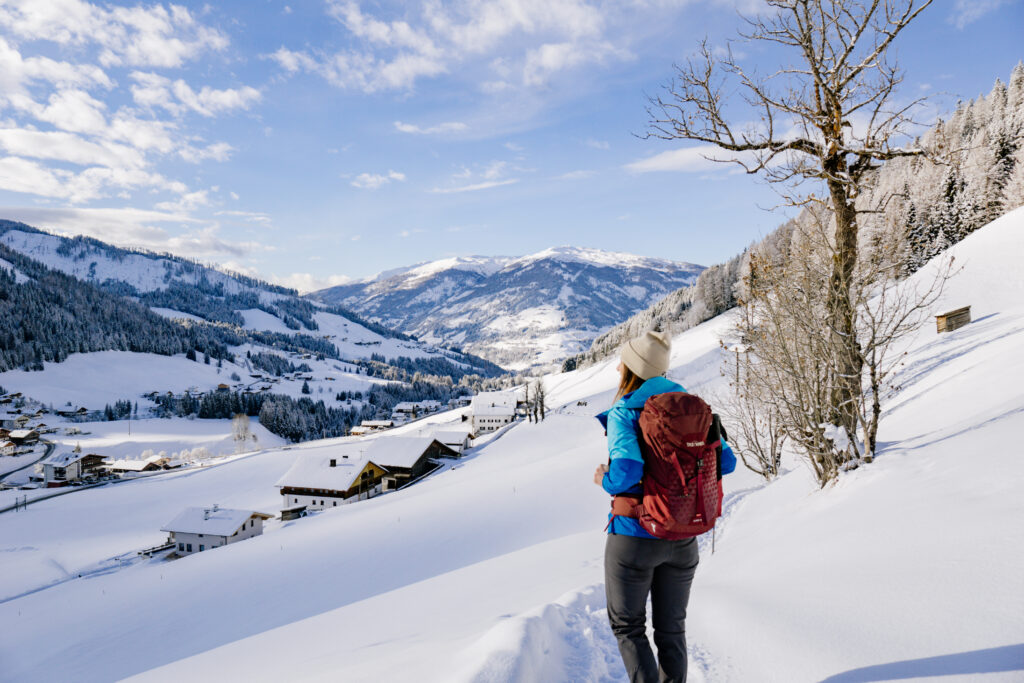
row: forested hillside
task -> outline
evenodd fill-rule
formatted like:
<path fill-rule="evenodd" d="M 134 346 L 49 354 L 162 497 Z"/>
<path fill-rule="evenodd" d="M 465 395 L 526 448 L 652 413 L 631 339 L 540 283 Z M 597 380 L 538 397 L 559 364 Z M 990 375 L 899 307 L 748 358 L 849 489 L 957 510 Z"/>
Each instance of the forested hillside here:
<path fill-rule="evenodd" d="M 0 372 L 16 368 L 41 369 L 43 361 L 60 362 L 72 353 L 108 350 L 132 351 L 171 355 L 192 350 L 217 358 L 232 358 L 227 346 L 242 344 L 243 339 L 238 333 L 224 326 L 200 325 L 181 325 L 165 319 L 138 303 L 110 293 L 49 268 L 0 244 L 0 259 L 7 263 L 0 270 Z"/>
<path fill-rule="evenodd" d="M 862 241 L 881 231 L 896 235 L 904 251 L 902 258 L 904 276 L 914 272 L 935 255 L 1011 209 L 1024 205 L 1024 63 L 1017 63 L 1007 85 L 998 79 L 989 94 L 959 104 L 949 120 L 941 120 L 918 140 L 920 146 L 931 151 L 927 157 L 898 158 L 887 163 L 874 173 L 867 192 L 858 199 L 858 208 L 867 212 L 862 219 Z M 783 224 L 765 238 L 728 261 L 705 269 L 694 284 L 678 290 L 597 338 L 588 350 L 564 361 L 563 370 L 586 366 L 612 354 L 627 340 L 647 329 L 666 329 L 679 333 L 734 307 L 743 294 L 742 279 L 749 269 L 749 255 L 754 251 L 784 259 L 797 218 Z"/>

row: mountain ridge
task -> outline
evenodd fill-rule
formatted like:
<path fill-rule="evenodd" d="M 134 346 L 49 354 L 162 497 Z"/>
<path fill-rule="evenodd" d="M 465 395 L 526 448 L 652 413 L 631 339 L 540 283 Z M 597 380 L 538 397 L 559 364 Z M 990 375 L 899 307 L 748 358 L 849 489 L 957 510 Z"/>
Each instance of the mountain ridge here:
<path fill-rule="evenodd" d="M 692 283 L 704 268 L 695 264 L 582 247 L 560 246 L 517 257 L 464 256 L 430 261 L 384 272 L 366 280 L 341 284 L 305 295 L 313 300 L 344 306 L 369 319 L 435 344 L 455 346 L 514 370 L 551 365 L 588 347 L 590 342 L 602 332 L 682 286 Z"/>

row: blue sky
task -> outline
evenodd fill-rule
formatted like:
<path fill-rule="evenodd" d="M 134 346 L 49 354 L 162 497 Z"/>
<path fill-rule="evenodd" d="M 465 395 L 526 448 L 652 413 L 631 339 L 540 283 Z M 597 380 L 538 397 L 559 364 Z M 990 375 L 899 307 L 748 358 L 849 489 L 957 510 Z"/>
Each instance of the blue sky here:
<path fill-rule="evenodd" d="M 511 0 L 414 3 L 250 0 L 186 5 L 91 3 L 81 0 L 0 0 L 0 215 L 64 233 L 90 235 L 113 243 L 181 254 L 308 290 L 396 267 L 456 255 L 520 255 L 565 243 L 711 265 L 727 258 L 784 220 L 771 187 L 680 150 L 685 144 L 637 138 L 646 129 L 645 94 L 655 94 L 703 36 L 721 49 L 741 25 L 736 12 L 757 9 L 754 0 Z M 932 94 L 931 117 L 949 111 L 958 99 L 985 93 L 1021 59 L 1022 0 L 938 0 L 906 31 L 896 53 L 907 75 L 901 98 Z M 753 44 L 733 43 L 745 66 L 769 69 L 774 58 Z"/>

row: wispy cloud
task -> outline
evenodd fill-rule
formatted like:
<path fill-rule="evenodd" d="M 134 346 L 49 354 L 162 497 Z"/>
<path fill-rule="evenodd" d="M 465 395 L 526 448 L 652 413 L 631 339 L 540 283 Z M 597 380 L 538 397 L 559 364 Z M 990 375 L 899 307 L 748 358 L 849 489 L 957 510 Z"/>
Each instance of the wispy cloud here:
<path fill-rule="evenodd" d="M 584 143 L 586 145 L 592 148 L 602 150 L 607 150 L 611 147 L 607 141 L 597 140 L 592 138 L 588 138 Z"/>
<path fill-rule="evenodd" d="M 1016 0 L 956 0 L 952 12 L 948 18 L 949 23 L 962 30 L 968 25 L 1003 6 L 1010 4 Z"/>
<path fill-rule="evenodd" d="M 225 258 L 240 258 L 269 249 L 256 242 L 242 242 L 220 238 L 217 226 L 193 218 L 181 212 L 158 211 L 127 208 L 67 208 L 9 207 L 3 209 L 5 217 L 68 236 L 83 235 L 96 238 L 119 246 L 140 248 L 158 252 L 169 252 L 177 255 L 207 260 Z M 175 235 L 162 226 L 168 226 L 180 231 Z"/>
<path fill-rule="evenodd" d="M 723 151 L 712 145 L 697 146 L 667 151 L 647 158 L 635 161 L 625 165 L 625 169 L 632 173 L 665 172 L 680 172 L 703 173 L 711 171 L 730 171 L 736 168 L 727 162 L 738 156 Z"/>
<path fill-rule="evenodd" d="M 502 186 L 511 185 L 520 181 L 517 179 L 508 179 L 497 181 L 488 181 L 467 185 L 444 188 L 433 188 L 429 192 L 440 194 L 448 194 L 470 192 L 478 191 Z"/>
<path fill-rule="evenodd" d="M 271 222 L 271 217 L 267 214 L 259 212 L 255 212 L 235 210 L 222 210 L 214 213 L 215 216 L 224 216 L 238 218 L 244 221 L 253 223 L 268 224 Z"/>
<path fill-rule="evenodd" d="M 355 188 L 375 190 L 394 181 L 403 182 L 407 178 L 403 173 L 390 170 L 385 174 L 361 173 L 352 180 L 350 184 Z"/>
<path fill-rule="evenodd" d="M 446 122 L 424 128 L 417 125 L 404 123 L 399 121 L 395 121 L 394 125 L 397 130 L 404 133 L 426 135 L 434 135 L 455 133 L 464 131 L 468 129 L 467 124 L 460 122 Z"/>
<path fill-rule="evenodd" d="M 597 174 L 595 170 L 577 170 L 575 171 L 568 172 L 553 178 L 556 180 L 577 180 L 589 178 Z"/>

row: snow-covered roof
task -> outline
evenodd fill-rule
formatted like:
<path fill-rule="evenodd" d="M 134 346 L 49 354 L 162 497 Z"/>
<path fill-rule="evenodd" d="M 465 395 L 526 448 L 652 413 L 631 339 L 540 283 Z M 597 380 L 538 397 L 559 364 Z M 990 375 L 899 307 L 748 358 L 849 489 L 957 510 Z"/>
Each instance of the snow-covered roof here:
<path fill-rule="evenodd" d="M 358 449 L 352 447 L 300 455 L 289 470 L 274 484 L 279 487 L 311 488 L 342 492 L 350 489 L 368 462 L 368 457 L 360 454 Z M 330 462 L 333 458 L 335 466 L 331 467 Z M 379 466 L 385 467 L 375 462 Z"/>
<path fill-rule="evenodd" d="M 363 420 L 360 426 L 369 427 L 390 427 L 394 425 L 393 420 Z"/>
<path fill-rule="evenodd" d="M 134 459 L 130 460 L 126 459 L 115 460 L 106 462 L 106 466 L 110 469 L 116 469 L 128 471 L 142 471 L 147 465 L 159 463 L 163 458 L 157 455 L 153 455 L 143 459 Z"/>
<path fill-rule="evenodd" d="M 474 415 L 510 415 L 515 413 L 516 399 L 514 393 L 504 392 L 483 392 L 473 397 L 470 406 Z"/>
<path fill-rule="evenodd" d="M 455 430 L 438 430 L 433 433 L 433 438 L 446 445 L 457 444 L 463 444 L 471 432 L 467 429 L 457 429 Z"/>
<path fill-rule="evenodd" d="M 35 430 L 31 429 L 17 429 L 9 432 L 9 437 L 12 439 L 22 439 L 26 438 L 35 433 Z"/>
<path fill-rule="evenodd" d="M 49 464 L 60 467 L 65 467 L 74 463 L 91 455 L 94 457 L 101 457 L 94 454 L 76 453 L 73 451 L 66 451 L 53 454 L 43 461 L 43 464 Z"/>
<path fill-rule="evenodd" d="M 366 453 L 368 459 L 382 467 L 411 468 L 431 445 L 436 440 L 434 436 L 424 437 L 379 437 L 369 447 Z"/>
<path fill-rule="evenodd" d="M 221 536 L 231 536 L 247 521 L 255 515 L 268 520 L 273 515 L 247 510 L 241 510 L 221 508 L 215 506 L 211 508 L 191 507 L 186 509 L 163 527 L 161 531 L 184 533 L 198 533 Z"/>

